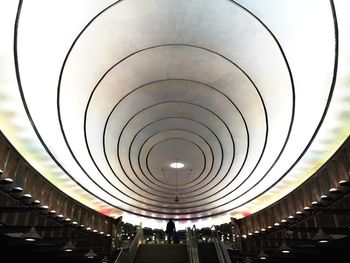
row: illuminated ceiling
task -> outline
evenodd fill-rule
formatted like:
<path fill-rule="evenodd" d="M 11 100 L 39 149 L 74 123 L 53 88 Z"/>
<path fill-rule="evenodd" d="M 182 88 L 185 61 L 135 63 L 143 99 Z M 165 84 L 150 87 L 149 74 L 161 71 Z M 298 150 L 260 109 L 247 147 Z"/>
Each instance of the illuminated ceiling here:
<path fill-rule="evenodd" d="M 152 226 L 170 217 L 189 220 L 183 224 L 201 221 L 205 224 L 228 222 L 230 216 L 241 217 L 257 211 L 273 203 L 302 183 L 329 158 L 350 133 L 350 24 L 347 12 L 350 8 L 348 1 L 299 1 L 159 0 L 119 0 L 12 1 L 8 0 L 0 3 L 0 52 L 1 57 L 0 94 L 0 129 L 24 157 L 50 181 L 69 195 L 90 207 L 111 216 L 123 215 L 126 221 L 139 222 Z M 185 166 L 175 170 L 170 164 L 177 161 Z"/>

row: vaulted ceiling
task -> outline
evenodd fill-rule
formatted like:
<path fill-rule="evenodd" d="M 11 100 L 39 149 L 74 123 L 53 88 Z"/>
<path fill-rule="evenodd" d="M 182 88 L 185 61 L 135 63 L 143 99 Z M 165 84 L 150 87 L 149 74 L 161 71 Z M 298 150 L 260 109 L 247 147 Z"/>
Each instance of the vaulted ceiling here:
<path fill-rule="evenodd" d="M 350 134 L 350 21 L 348 17 L 349 4 L 345 1 L 299 1 L 162 0 L 94 0 L 35 1 L 2 1 L 0 5 L 1 60 L 0 91 L 0 129 L 22 155 L 46 178 L 73 198 L 102 213 L 113 216 L 123 215 L 126 220 L 155 226 L 170 217 L 209 225 L 213 222 L 227 222 L 230 216 L 242 217 L 266 207 L 290 192 L 313 174 Z M 177 169 L 169 166 L 176 161 L 185 166 Z"/>

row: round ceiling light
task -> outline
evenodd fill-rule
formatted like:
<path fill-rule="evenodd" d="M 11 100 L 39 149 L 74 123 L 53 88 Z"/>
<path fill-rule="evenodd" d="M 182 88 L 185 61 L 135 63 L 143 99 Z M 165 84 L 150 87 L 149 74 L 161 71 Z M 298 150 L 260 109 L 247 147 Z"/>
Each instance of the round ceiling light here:
<path fill-rule="evenodd" d="M 184 166 L 184 164 L 180 162 L 173 162 L 175 163 L 171 163 L 170 166 L 171 167 L 177 169 L 185 167 Z"/>

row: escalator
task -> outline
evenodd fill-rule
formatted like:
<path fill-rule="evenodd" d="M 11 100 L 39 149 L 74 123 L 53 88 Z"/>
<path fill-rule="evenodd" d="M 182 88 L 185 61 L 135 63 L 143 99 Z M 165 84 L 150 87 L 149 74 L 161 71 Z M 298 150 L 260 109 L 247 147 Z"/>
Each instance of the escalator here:
<path fill-rule="evenodd" d="M 219 261 L 215 246 L 214 247 L 214 243 L 210 242 L 199 242 L 198 245 L 198 250 L 199 262 L 202 263 L 219 263 Z"/>
<path fill-rule="evenodd" d="M 186 244 L 140 244 L 135 257 L 134 263 L 188 263 L 188 257 Z"/>
<path fill-rule="evenodd" d="M 144 234 L 141 228 L 139 228 L 132 243 L 131 243 L 130 247 L 123 248 L 114 263 L 231 263 L 231 261 L 225 247 L 223 245 L 216 237 L 205 237 L 201 236 L 199 240 L 195 226 L 192 229 L 188 228 L 185 233 L 186 240 L 185 244 L 183 239 L 179 244 L 158 243 L 157 239 L 153 234 L 151 238 L 147 237 L 144 239 Z M 144 240 L 146 240 L 146 244 L 142 244 Z M 152 242 L 151 244 L 147 242 Z"/>

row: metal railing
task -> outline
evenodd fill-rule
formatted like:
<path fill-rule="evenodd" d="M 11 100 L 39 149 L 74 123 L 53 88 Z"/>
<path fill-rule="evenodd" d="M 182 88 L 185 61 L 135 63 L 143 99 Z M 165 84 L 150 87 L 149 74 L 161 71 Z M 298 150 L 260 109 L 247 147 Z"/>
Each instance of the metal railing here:
<path fill-rule="evenodd" d="M 190 262 L 191 263 L 199 263 L 198 249 L 197 244 L 196 229 L 194 225 L 192 228 L 187 228 L 186 232 L 187 242 L 187 247 L 188 255 Z"/>
<path fill-rule="evenodd" d="M 143 241 L 144 237 L 143 236 L 143 231 L 141 223 L 140 226 L 139 226 L 136 234 L 129 248 L 122 248 L 117 258 L 114 262 L 115 263 L 130 263 L 134 262 L 134 261 L 139 245 L 144 242 Z"/>
<path fill-rule="evenodd" d="M 124 248 L 121 248 L 119 253 L 115 261 L 114 262 L 114 263 L 121 262 L 124 251 Z"/>
<path fill-rule="evenodd" d="M 220 239 L 218 233 L 214 226 L 212 226 L 212 228 L 214 227 L 214 230 L 211 239 L 215 247 L 217 253 L 218 259 L 220 263 L 231 263 L 231 260 L 228 253 L 227 248 L 226 250 L 225 245 Z"/>

